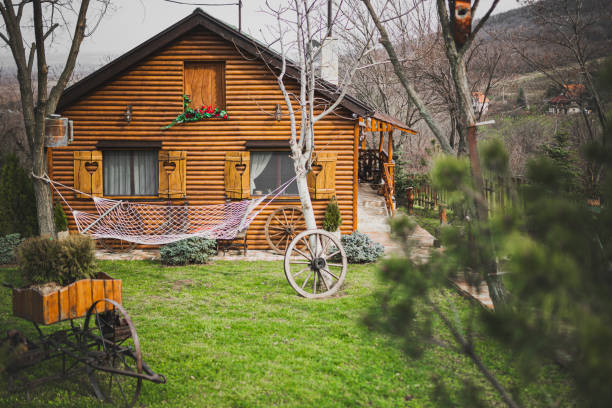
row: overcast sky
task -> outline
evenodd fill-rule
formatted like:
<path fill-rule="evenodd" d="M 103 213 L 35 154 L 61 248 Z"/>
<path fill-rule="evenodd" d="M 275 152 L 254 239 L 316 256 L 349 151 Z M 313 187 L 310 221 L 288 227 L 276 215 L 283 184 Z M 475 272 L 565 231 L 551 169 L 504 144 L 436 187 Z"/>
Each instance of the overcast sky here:
<path fill-rule="evenodd" d="M 109 12 L 102 21 L 93 36 L 86 38 L 81 47 L 79 63 L 85 65 L 95 65 L 100 66 L 114 58 L 128 51 L 191 13 L 196 7 L 200 7 L 209 14 L 231 25 L 238 25 L 238 9 L 236 5 L 230 5 L 213 7 L 209 6 L 196 6 L 197 3 L 236 3 L 238 0 L 178 0 L 193 5 L 183 5 L 171 3 L 163 0 L 113 0 L 114 9 Z M 243 0 L 243 30 L 255 37 L 261 39 L 260 31 L 267 26 L 275 24 L 274 18 L 262 11 L 265 7 L 265 0 Z M 62 50 L 67 48 L 67 35 L 56 40 L 54 47 L 49 50 L 48 55 L 49 63 L 53 64 L 61 61 Z M 519 6 L 516 0 L 501 0 L 496 10 L 496 14 Z M 5 47 L 0 53 L 3 65 L 12 64 L 10 53 Z M 492 0 L 482 0 L 479 7 L 480 15 L 486 11 Z M 276 3 L 283 0 L 272 0 Z"/>

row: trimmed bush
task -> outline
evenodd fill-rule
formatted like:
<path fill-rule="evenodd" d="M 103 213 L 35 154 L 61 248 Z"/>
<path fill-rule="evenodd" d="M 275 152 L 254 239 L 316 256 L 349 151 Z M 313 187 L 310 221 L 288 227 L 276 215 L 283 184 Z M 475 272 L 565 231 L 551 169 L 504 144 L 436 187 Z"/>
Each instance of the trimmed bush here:
<path fill-rule="evenodd" d="M 339 207 L 335 198 L 331 198 L 333 199 L 329 201 L 325 211 L 324 219 L 322 224 L 324 230 L 331 232 L 337 231 L 339 227 L 342 223 L 342 219 Z"/>
<path fill-rule="evenodd" d="M 16 258 L 25 281 L 29 284 L 38 284 L 55 282 L 63 286 L 79 280 L 92 277 L 96 273 L 95 262 L 94 242 L 90 237 L 81 235 L 71 235 L 65 239 L 59 240 L 38 237 L 26 239 L 16 250 Z"/>
<path fill-rule="evenodd" d="M 20 245 L 23 240 L 19 234 L 10 234 L 0 238 L 0 264 L 10 264 L 15 263 L 15 249 Z"/>
<path fill-rule="evenodd" d="M 343 246 L 349 263 L 369 263 L 374 262 L 384 254 L 384 248 L 382 245 L 371 240 L 368 235 L 356 231 L 349 235 L 343 235 L 341 241 Z"/>
<path fill-rule="evenodd" d="M 210 256 L 216 254 L 217 250 L 216 242 L 217 241 L 201 237 L 194 237 L 165 245 L 161 248 L 160 255 L 162 263 L 166 265 L 170 265 L 174 266 L 178 265 L 197 264 L 202 264 L 207 262 Z"/>
<path fill-rule="evenodd" d="M 27 172 L 21 167 L 17 158 L 14 154 L 6 156 L 3 166 L 0 171 L 0 235 L 5 235 L 18 233 L 22 236 L 27 237 L 38 234 L 38 226 L 36 204 L 33 185 L 32 181 Z"/>
<path fill-rule="evenodd" d="M 68 222 L 67 217 L 63 209 L 63 207 L 60 202 L 56 202 L 54 208 L 54 222 L 57 232 L 66 231 L 68 228 Z"/>

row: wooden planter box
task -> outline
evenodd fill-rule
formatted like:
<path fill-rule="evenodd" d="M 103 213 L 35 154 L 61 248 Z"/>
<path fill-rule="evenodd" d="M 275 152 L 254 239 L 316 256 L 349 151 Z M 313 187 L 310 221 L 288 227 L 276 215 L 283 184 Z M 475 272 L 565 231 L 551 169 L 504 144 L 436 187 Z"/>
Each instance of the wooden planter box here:
<path fill-rule="evenodd" d="M 122 300 L 122 280 L 114 279 L 104 273 L 98 273 L 94 279 L 82 279 L 44 296 L 36 290 L 31 288 L 13 289 L 13 315 L 41 324 L 46 325 L 66 320 L 79 318 L 85 316 L 89 308 L 95 301 L 106 298 L 121 304 Z M 112 309 L 112 305 L 106 302 L 96 305 L 96 311 L 101 312 Z"/>

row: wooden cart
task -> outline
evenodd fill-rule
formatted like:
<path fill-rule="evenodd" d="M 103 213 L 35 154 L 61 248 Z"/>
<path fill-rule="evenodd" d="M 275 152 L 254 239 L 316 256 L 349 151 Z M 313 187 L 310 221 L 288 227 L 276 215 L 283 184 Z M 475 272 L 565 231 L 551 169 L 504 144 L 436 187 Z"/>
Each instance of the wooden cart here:
<path fill-rule="evenodd" d="M 122 305 L 121 281 L 100 272 L 94 279 L 80 280 L 44 296 L 34 289 L 19 289 L 3 284 L 13 290 L 13 315 L 32 321 L 38 333 L 38 339 L 30 340 L 15 331 L 10 331 L 8 340 L 19 344 L 19 352 L 10 357 L 7 368 L 12 389 L 29 388 L 53 380 L 67 378 L 81 373 L 86 375 L 98 399 L 115 407 L 132 407 L 136 402 L 141 391 L 142 379 L 158 383 L 166 383 L 166 377 L 155 373 L 142 359 L 139 340 L 134 325 Z M 51 359 L 61 359 L 60 373 L 32 381 L 22 374 L 25 369 Z M 38 325 L 48 325 L 68 320 L 71 328 L 57 331 L 45 335 Z M 83 326 L 76 324 L 75 320 L 85 317 Z"/>

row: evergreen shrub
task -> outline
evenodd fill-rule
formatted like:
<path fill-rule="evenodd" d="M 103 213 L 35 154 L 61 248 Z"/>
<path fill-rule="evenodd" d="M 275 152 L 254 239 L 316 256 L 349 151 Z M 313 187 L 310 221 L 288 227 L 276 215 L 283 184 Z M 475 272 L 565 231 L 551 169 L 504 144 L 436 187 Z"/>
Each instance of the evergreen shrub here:
<path fill-rule="evenodd" d="M 216 254 L 217 250 L 216 240 L 213 240 L 201 237 L 194 237 L 165 245 L 161 248 L 160 255 L 162 263 L 166 265 L 176 266 L 177 265 L 198 264 L 202 264 L 207 262 L 211 255 Z"/>
<path fill-rule="evenodd" d="M 67 217 L 60 202 L 57 202 L 54 207 L 54 222 L 57 232 L 66 231 L 68 228 L 68 222 Z"/>
<path fill-rule="evenodd" d="M 23 240 L 19 234 L 9 234 L 0 238 L 0 265 L 5 264 L 10 264 L 15 263 L 15 250 Z"/>
<path fill-rule="evenodd" d="M 339 227 L 342 223 L 342 219 L 339 207 L 337 202 L 334 197 L 333 199 L 329 201 L 325 211 L 324 219 L 322 224 L 324 229 L 329 232 L 333 232 L 337 231 Z"/>
<path fill-rule="evenodd" d="M 25 281 L 30 284 L 38 284 L 55 282 L 63 286 L 81 279 L 90 278 L 96 273 L 95 262 L 94 242 L 90 237 L 81 235 L 72 235 L 64 239 L 59 240 L 38 237 L 26 239 L 16 250 L 16 258 Z"/>
<path fill-rule="evenodd" d="M 38 226 L 36 204 L 33 185 L 32 181 L 25 170 L 21 167 L 16 156 L 12 154 L 4 157 L 4 163 L 0 171 L 0 234 L 5 235 L 17 233 L 25 237 L 36 235 L 38 231 Z"/>
<path fill-rule="evenodd" d="M 368 235 L 356 231 L 349 235 L 343 235 L 341 241 L 347 257 L 347 261 L 350 263 L 369 263 L 374 262 L 384 254 L 384 248 L 382 245 L 371 240 Z"/>

